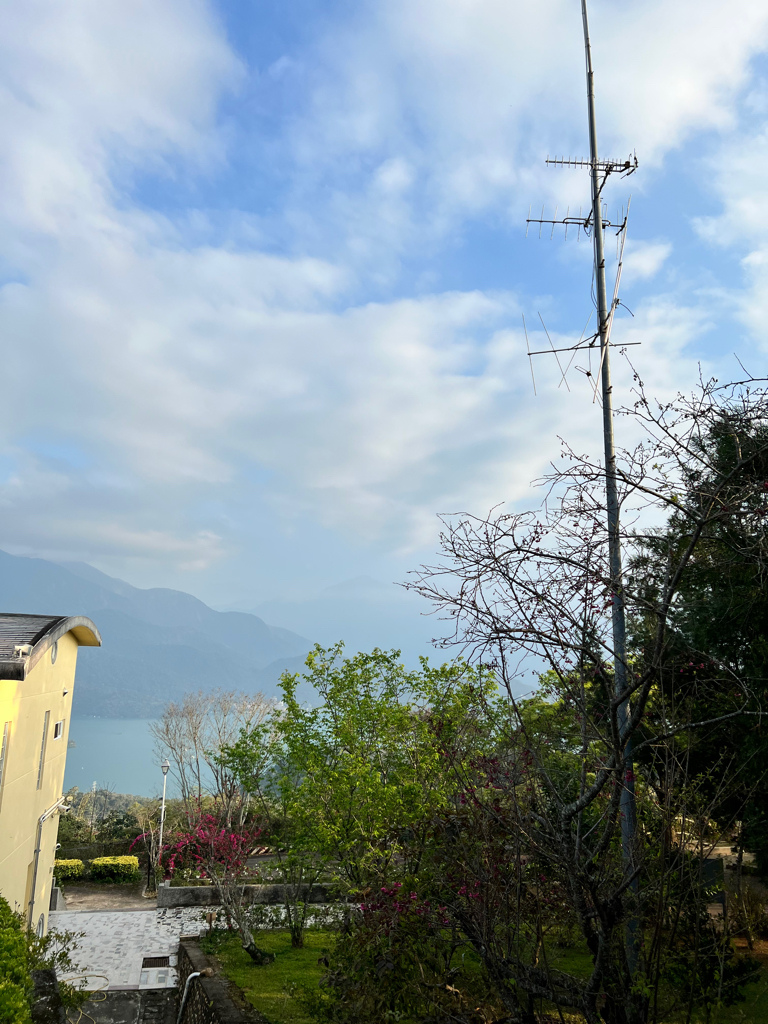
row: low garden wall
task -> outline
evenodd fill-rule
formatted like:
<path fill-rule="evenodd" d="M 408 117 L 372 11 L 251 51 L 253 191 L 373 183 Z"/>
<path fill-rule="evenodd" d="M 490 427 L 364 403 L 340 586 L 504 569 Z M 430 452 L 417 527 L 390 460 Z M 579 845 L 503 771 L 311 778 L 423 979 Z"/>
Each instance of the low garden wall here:
<path fill-rule="evenodd" d="M 235 1003 L 230 995 L 227 982 L 220 977 L 210 977 L 203 976 L 192 979 L 180 1024 L 252 1024 L 264 1021 L 263 1017 L 254 1010 L 244 1013 Z M 177 970 L 178 974 L 178 994 L 179 1006 L 182 999 L 187 978 L 194 972 L 203 971 L 212 968 L 210 962 L 195 939 L 182 938 L 179 945 Z"/>
<path fill-rule="evenodd" d="M 220 904 L 215 886 L 174 886 L 164 883 L 157 887 L 157 908 L 208 907 L 218 906 Z M 285 886 L 278 884 L 262 884 L 243 886 L 246 902 L 276 905 L 283 904 L 285 897 Z M 337 901 L 337 897 L 329 893 L 329 885 L 317 884 L 311 887 L 303 885 L 300 897 L 305 902 L 312 904 L 324 904 Z"/>

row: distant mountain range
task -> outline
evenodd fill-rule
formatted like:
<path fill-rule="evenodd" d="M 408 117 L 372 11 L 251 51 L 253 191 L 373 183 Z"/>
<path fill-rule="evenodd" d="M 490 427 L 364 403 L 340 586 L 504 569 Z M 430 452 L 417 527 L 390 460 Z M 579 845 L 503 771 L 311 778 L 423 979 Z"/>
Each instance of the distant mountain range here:
<path fill-rule="evenodd" d="M 80 649 L 73 705 L 73 717 L 155 718 L 169 700 L 177 699 L 186 692 L 219 687 L 275 695 L 282 671 L 299 671 L 312 644 L 307 639 L 287 629 L 269 626 L 255 614 L 235 611 L 216 611 L 188 593 L 163 588 L 139 589 L 83 563 L 58 564 L 40 559 L 12 556 L 0 550 L 0 611 L 68 615 L 88 615 L 103 635 L 102 649 Z"/>

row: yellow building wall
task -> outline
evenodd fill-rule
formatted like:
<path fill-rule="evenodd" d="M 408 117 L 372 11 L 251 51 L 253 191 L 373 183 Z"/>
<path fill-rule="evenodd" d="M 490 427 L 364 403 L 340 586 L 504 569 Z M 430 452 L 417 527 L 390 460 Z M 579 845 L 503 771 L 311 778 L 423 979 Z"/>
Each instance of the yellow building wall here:
<path fill-rule="evenodd" d="M 70 632 L 58 639 L 55 664 L 48 649 L 23 681 L 0 680 L 0 745 L 6 723 L 10 723 L 2 779 L 0 783 L 0 893 L 12 907 L 27 918 L 38 818 L 62 796 L 78 645 L 74 636 Z M 55 813 L 43 823 L 32 924 L 37 929 L 41 914 L 45 930 L 47 925 L 59 816 Z M 41 785 L 37 788 L 38 772 L 46 711 L 49 711 Z M 63 719 L 64 724 L 62 735 L 54 740 L 54 725 Z"/>

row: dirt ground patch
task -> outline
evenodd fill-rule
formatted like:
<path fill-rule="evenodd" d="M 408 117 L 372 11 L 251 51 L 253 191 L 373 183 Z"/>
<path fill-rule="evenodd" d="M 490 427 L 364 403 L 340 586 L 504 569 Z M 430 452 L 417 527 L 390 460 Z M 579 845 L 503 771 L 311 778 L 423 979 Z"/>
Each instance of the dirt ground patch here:
<path fill-rule="evenodd" d="M 760 939 L 755 939 L 753 951 L 749 951 L 747 942 L 745 938 L 741 936 L 736 936 L 733 941 L 734 946 L 739 953 L 744 954 L 749 954 L 760 962 L 764 968 L 768 968 L 768 940 Z"/>
<path fill-rule="evenodd" d="M 156 906 L 156 895 L 149 898 L 143 896 L 144 883 L 116 884 L 81 882 L 77 884 L 68 884 L 63 888 L 67 911 L 122 910 L 148 910 Z"/>

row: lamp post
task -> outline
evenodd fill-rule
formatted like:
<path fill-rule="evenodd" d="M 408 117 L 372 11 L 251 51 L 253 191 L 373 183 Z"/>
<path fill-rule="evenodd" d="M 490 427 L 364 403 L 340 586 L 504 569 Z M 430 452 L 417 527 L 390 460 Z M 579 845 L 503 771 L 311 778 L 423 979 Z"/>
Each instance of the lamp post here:
<path fill-rule="evenodd" d="M 167 775 L 170 768 L 170 763 L 167 757 L 161 765 L 161 769 L 163 774 L 163 787 L 160 826 L 157 858 L 159 867 L 160 863 L 162 848 L 164 824 L 166 803 L 166 795 Z"/>

